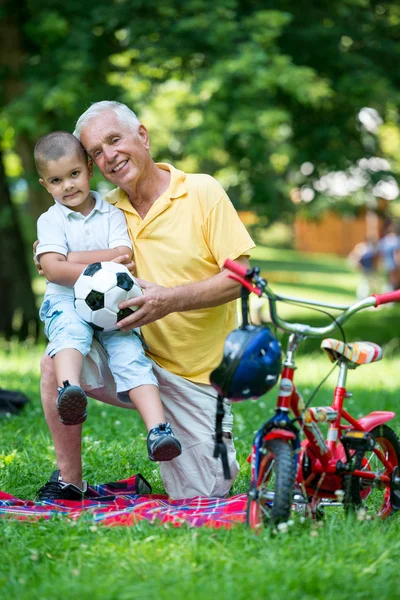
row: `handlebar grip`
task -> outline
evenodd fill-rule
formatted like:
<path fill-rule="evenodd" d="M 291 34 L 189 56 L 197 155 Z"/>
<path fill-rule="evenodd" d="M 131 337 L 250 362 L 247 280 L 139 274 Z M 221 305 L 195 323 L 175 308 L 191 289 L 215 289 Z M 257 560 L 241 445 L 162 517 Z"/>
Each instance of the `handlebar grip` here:
<path fill-rule="evenodd" d="M 247 273 L 247 268 L 237 263 L 230 259 L 226 259 L 224 262 L 224 267 L 237 275 L 241 277 L 245 277 Z"/>
<path fill-rule="evenodd" d="M 397 290 L 389 292 L 382 294 L 372 294 L 372 295 L 376 300 L 375 307 L 377 307 L 384 304 L 392 302 L 400 302 L 400 290 Z"/>

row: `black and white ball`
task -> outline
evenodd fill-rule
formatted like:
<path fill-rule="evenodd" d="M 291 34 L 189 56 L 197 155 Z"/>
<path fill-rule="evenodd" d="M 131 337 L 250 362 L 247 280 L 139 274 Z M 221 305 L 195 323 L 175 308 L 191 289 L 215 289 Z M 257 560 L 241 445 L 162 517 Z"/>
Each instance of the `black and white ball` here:
<path fill-rule="evenodd" d="M 125 266 L 114 262 L 97 262 L 87 266 L 74 285 L 75 305 L 76 309 L 80 316 L 96 330 L 101 331 L 111 331 L 116 329 L 117 322 L 134 312 L 136 307 L 119 310 L 118 306 L 120 302 L 142 295 L 143 293 L 138 283 Z"/>

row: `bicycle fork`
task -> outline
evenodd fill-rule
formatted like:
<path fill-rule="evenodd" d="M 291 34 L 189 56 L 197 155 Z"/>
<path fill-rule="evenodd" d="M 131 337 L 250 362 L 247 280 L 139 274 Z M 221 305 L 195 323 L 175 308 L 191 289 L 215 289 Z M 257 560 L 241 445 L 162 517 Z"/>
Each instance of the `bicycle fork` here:
<path fill-rule="evenodd" d="M 298 345 L 301 340 L 300 336 L 290 335 L 289 345 L 279 386 L 279 390 L 275 415 L 258 430 L 254 439 L 250 461 L 251 465 L 251 484 L 253 489 L 258 483 L 260 463 L 263 455 L 266 453 L 266 444 L 273 439 L 281 439 L 292 446 L 294 458 L 293 468 L 295 474 L 297 470 L 297 464 L 300 448 L 300 432 L 294 425 L 289 416 L 289 410 L 292 404 L 293 395 L 300 411 L 302 400 L 294 386 L 293 381 L 295 368 L 293 357 L 295 351 Z"/>

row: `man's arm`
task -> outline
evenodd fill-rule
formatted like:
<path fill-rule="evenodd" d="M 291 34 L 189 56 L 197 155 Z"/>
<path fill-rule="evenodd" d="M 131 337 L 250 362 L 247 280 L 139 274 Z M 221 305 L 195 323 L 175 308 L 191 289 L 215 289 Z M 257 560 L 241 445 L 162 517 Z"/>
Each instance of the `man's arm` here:
<path fill-rule="evenodd" d="M 40 255 L 40 265 L 48 281 L 69 287 L 74 285 L 79 276 L 88 264 L 103 260 L 112 260 L 124 256 L 130 259 L 132 252 L 128 247 L 119 247 L 111 250 L 97 251 L 85 251 L 73 253 L 81 256 L 81 262 L 67 261 L 66 256 L 53 252 L 48 252 Z M 99 256 L 107 256 L 103 253 L 108 253 L 108 258 L 99 259 Z"/>
<path fill-rule="evenodd" d="M 173 312 L 181 312 L 217 306 L 236 299 L 240 297 L 241 285 L 229 277 L 229 272 L 223 268 L 221 272 L 205 280 L 185 285 L 168 288 L 138 279 L 139 283 L 146 293 L 142 296 L 120 303 L 119 308 L 139 307 L 133 314 L 119 322 L 118 326 L 125 332 L 135 327 L 141 327 L 157 320 Z M 248 258 L 243 256 L 236 259 L 236 262 L 247 268 L 250 266 Z"/>

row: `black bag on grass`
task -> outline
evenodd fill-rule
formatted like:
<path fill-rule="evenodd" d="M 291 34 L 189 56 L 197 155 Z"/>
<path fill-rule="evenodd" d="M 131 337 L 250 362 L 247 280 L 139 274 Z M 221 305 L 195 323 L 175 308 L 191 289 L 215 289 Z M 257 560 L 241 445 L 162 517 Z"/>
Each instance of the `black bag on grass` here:
<path fill-rule="evenodd" d="M 13 391 L 0 388 L 0 416 L 4 416 L 8 413 L 13 415 L 18 414 L 25 405 L 29 402 L 29 398 L 21 392 L 17 391 Z"/>

